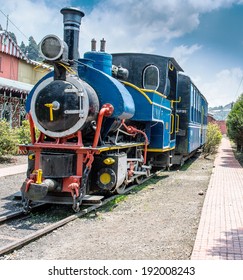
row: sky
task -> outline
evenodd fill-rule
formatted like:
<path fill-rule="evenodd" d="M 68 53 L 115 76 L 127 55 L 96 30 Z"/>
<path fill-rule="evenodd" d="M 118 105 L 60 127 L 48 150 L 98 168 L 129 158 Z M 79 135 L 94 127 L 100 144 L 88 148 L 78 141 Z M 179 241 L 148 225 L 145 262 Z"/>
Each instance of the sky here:
<path fill-rule="evenodd" d="M 14 32 L 20 45 L 21 41 L 28 45 L 28 38 L 32 35 L 38 44 L 46 34 L 55 34 L 63 39 L 63 19 L 59 9 L 68 6 L 79 7 L 85 14 L 81 27 L 79 45 L 79 51 L 81 55 L 85 52 L 90 50 L 90 42 L 94 37 L 98 42 L 104 37 L 106 41 L 106 51 L 111 53 L 122 52 L 139 52 L 174 57 L 183 69 L 186 75 L 190 76 L 195 84 L 208 100 L 210 107 L 225 105 L 236 100 L 243 91 L 243 0 L 61 0 L 57 1 L 43 0 L 0 0 L 0 24 L 6 29 L 6 15 L 9 15 L 8 31 Z"/>

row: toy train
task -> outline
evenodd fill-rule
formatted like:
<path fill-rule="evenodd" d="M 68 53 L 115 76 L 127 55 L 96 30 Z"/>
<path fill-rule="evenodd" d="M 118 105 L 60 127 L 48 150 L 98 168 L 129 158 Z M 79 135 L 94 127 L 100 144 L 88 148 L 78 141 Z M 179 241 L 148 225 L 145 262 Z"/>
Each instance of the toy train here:
<path fill-rule="evenodd" d="M 28 212 L 31 201 L 43 201 L 55 203 L 72 204 L 74 210 L 79 211 L 81 203 L 94 203 L 106 194 L 115 193 L 123 193 L 130 183 L 140 183 L 144 178 L 149 176 L 152 169 L 169 167 L 174 164 L 181 164 L 194 151 L 204 144 L 207 121 L 207 101 L 188 76 L 178 73 L 183 71 L 173 58 L 156 55 L 133 53 L 123 53 L 109 54 L 105 52 L 105 40 L 101 40 L 100 52 L 96 50 L 96 41 L 92 40 L 91 51 L 85 53 L 83 58 L 79 58 L 78 47 L 80 23 L 84 13 L 77 8 L 63 8 L 64 36 L 64 41 L 54 35 L 46 35 L 40 43 L 40 51 L 46 62 L 53 66 L 54 70 L 39 81 L 30 92 L 26 104 L 26 109 L 30 123 L 31 143 L 20 148 L 28 151 L 28 164 L 27 177 L 21 188 L 23 207 Z M 40 132 L 36 137 L 36 130 Z"/>

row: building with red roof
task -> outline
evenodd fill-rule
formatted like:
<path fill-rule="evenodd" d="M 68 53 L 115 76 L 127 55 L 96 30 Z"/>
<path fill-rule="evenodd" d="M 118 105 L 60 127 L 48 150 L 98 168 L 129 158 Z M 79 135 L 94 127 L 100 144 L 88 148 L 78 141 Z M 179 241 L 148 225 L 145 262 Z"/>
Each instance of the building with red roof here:
<path fill-rule="evenodd" d="M 6 31 L 0 31 L 0 119 L 5 119 L 9 122 L 11 127 L 15 127 L 20 125 L 26 114 L 25 109 L 25 102 L 28 94 L 32 88 L 34 84 L 46 74 L 49 69 L 46 65 L 30 60 L 21 50 L 20 48 Z"/>

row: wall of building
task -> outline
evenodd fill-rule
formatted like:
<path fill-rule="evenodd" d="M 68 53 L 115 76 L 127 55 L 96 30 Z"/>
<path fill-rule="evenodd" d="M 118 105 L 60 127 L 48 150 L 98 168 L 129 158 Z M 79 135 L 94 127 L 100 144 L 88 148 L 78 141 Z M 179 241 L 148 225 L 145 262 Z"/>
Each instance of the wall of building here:
<path fill-rule="evenodd" d="M 9 79 L 14 80 L 18 80 L 18 61 L 19 59 L 15 57 L 5 53 L 0 52 L 0 77 Z"/>
<path fill-rule="evenodd" d="M 218 125 L 220 129 L 221 133 L 226 135 L 227 133 L 226 121 L 222 120 L 219 121 L 218 119 L 216 122 Z"/>
<path fill-rule="evenodd" d="M 8 121 L 11 127 L 15 127 L 20 125 L 26 114 L 25 109 L 25 104 L 27 96 L 32 87 L 49 71 L 47 66 L 31 60 L 23 53 L 18 45 L 17 45 L 6 31 L 0 31 L 0 119 L 4 119 Z M 34 69 L 38 66 L 40 67 L 36 70 Z"/>
<path fill-rule="evenodd" d="M 207 120 L 208 118 L 208 123 L 216 123 L 216 121 L 213 117 L 213 116 L 208 114 Z"/>
<path fill-rule="evenodd" d="M 213 123 L 218 125 L 222 134 L 224 135 L 224 134 L 226 135 L 227 134 L 227 130 L 226 121 L 224 120 L 219 120 L 213 119 L 215 118 L 211 115 L 208 115 L 208 123 Z"/>
<path fill-rule="evenodd" d="M 25 85 L 19 84 L 19 63 L 21 60 L 20 52 L 16 45 L 17 44 L 11 44 L 11 39 L 7 38 L 9 40 L 3 40 L 0 35 L 0 79 L 1 77 L 0 86 L 0 119 L 4 119 L 8 121 L 11 127 L 16 127 L 20 125 L 22 121 L 25 117 L 25 103 L 29 90 L 25 89 Z M 28 81 L 25 83 L 30 86 Z M 3 41 L 7 43 L 3 45 Z M 28 61 L 22 60 L 26 63 Z M 5 34 L 1 34 L 2 36 Z"/>
<path fill-rule="evenodd" d="M 25 83 L 33 85 L 37 82 L 49 71 L 46 65 L 42 65 L 41 63 L 30 60 L 21 50 L 19 46 L 15 43 L 9 34 L 5 31 L 0 31 L 0 77 Z M 38 66 L 37 70 L 35 68 Z"/>
<path fill-rule="evenodd" d="M 21 60 L 19 61 L 18 74 L 18 81 L 35 85 L 44 75 L 48 73 L 48 70 L 41 67 L 37 67 L 37 65 L 32 63 L 31 64 Z"/>

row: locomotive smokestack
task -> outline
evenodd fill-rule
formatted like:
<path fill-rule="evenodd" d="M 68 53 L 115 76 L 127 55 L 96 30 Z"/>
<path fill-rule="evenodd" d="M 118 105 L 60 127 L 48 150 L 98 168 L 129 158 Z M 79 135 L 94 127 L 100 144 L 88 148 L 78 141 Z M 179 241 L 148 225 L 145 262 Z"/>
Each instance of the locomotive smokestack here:
<path fill-rule="evenodd" d="M 76 8 L 68 7 L 61 9 L 61 11 L 59 11 L 63 14 L 64 32 L 64 40 L 67 44 L 69 49 L 68 54 L 68 59 L 71 60 L 78 59 L 79 57 L 78 46 L 79 48 L 79 34 L 82 16 L 83 18 L 85 14 L 80 10 Z"/>

